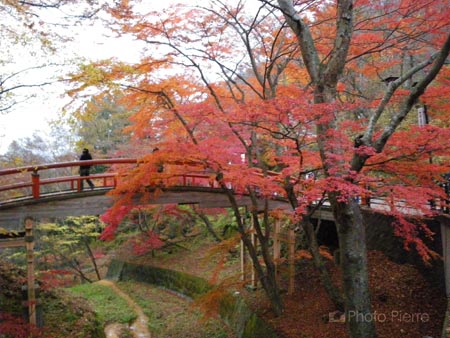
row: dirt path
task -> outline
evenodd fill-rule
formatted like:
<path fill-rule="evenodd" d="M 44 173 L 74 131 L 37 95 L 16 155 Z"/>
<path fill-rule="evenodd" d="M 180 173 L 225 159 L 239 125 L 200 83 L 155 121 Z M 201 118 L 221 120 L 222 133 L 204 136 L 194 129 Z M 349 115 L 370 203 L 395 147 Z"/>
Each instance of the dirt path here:
<path fill-rule="evenodd" d="M 102 280 L 97 283 L 107 286 L 111 288 L 121 297 L 133 308 L 137 315 L 137 318 L 129 328 L 135 338 L 151 338 L 151 335 L 148 329 L 148 319 L 140 307 L 125 293 L 121 290 L 111 281 L 106 280 Z M 122 328 L 121 324 L 113 323 L 105 327 L 105 333 L 108 338 L 119 338 L 119 334 Z"/>

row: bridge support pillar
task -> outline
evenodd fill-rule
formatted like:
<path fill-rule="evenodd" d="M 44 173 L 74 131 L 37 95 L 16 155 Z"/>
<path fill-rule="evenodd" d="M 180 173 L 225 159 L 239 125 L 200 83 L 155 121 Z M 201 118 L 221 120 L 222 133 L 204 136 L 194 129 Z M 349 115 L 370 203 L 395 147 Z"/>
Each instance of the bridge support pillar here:
<path fill-rule="evenodd" d="M 254 289 L 256 289 L 258 280 L 256 271 L 254 267 L 252 262 L 248 260 L 247 253 L 245 246 L 241 239 L 240 246 L 240 253 L 241 275 L 241 280 L 245 282 L 248 281 L 248 276 L 250 280 L 250 286 Z M 257 243 L 258 241 L 254 230 L 252 226 L 250 229 L 250 239 L 255 248 L 257 247 Z M 248 268 L 251 270 L 248 272 Z"/>
<path fill-rule="evenodd" d="M 280 274 L 282 269 L 280 265 L 285 259 L 281 257 L 281 245 L 284 241 L 287 244 L 287 270 L 289 278 L 288 287 L 288 294 L 293 294 L 295 286 L 295 233 L 293 229 L 282 230 L 280 221 L 276 221 L 275 223 L 273 235 L 273 256 L 275 267 L 275 271 L 277 279 L 277 283 L 280 283 Z"/>
<path fill-rule="evenodd" d="M 27 277 L 28 311 L 29 323 L 35 325 L 37 324 L 36 309 L 36 296 L 35 289 L 34 266 L 34 248 L 33 225 L 33 221 L 30 217 L 25 220 L 25 238 L 27 257 Z"/>
<path fill-rule="evenodd" d="M 258 278 L 256 270 L 254 267 L 253 263 L 251 266 L 251 287 L 254 289 L 256 289 L 258 280 Z M 251 235 L 250 233 L 252 243 L 255 248 L 257 247 L 258 240 L 256 235 L 254 227 L 252 225 L 251 231 Z"/>
<path fill-rule="evenodd" d="M 240 257 L 241 275 L 241 280 L 244 281 L 246 280 L 246 260 L 245 249 L 243 241 L 241 239 L 240 244 Z"/>
<path fill-rule="evenodd" d="M 442 247 L 442 252 L 444 267 L 445 284 L 446 290 L 446 294 L 447 298 L 450 298 L 450 220 L 446 218 L 445 219 L 441 219 L 440 224 L 441 229 Z"/>

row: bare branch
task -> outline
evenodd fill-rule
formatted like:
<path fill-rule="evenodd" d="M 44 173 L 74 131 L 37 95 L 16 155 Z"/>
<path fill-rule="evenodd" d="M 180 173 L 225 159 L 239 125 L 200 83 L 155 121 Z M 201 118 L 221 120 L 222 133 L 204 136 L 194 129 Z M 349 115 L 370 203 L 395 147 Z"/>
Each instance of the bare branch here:
<path fill-rule="evenodd" d="M 317 50 L 315 46 L 313 38 L 309 28 L 296 12 L 292 0 L 278 0 L 279 8 L 282 12 L 288 24 L 291 28 L 296 36 L 300 46 L 303 60 L 313 83 L 318 83 L 319 79 L 319 70 L 320 62 Z"/>
<path fill-rule="evenodd" d="M 436 53 L 427 60 L 419 64 L 411 69 L 402 76 L 396 80 L 390 83 L 386 92 L 383 98 L 374 113 L 370 118 L 367 130 L 363 139 L 367 142 L 372 139 L 376 124 L 383 113 L 386 107 L 389 103 L 396 90 L 405 82 L 409 79 L 415 74 L 429 65 L 438 57 L 439 53 Z"/>
<path fill-rule="evenodd" d="M 381 151 L 386 143 L 387 141 L 406 116 L 430 83 L 435 79 L 450 53 L 450 34 L 449 34 L 439 53 L 434 58 L 434 62 L 430 70 L 423 79 L 419 81 L 417 85 L 413 89 L 410 94 L 406 99 L 404 104 L 397 114 L 392 118 L 390 122 L 385 128 L 381 136 L 374 144 L 377 151 Z"/>

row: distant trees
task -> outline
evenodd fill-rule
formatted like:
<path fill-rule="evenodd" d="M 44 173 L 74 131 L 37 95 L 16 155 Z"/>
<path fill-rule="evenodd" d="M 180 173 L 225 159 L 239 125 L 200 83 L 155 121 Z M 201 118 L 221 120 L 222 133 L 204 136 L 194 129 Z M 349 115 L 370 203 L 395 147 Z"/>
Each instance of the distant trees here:
<path fill-rule="evenodd" d="M 65 135 L 58 138 L 45 138 L 35 133 L 31 137 L 27 137 L 13 141 L 9 146 L 6 152 L 0 156 L 0 166 L 3 168 L 12 168 L 49 163 L 62 162 L 76 160 L 76 155 L 69 149 L 69 145 L 63 141 L 69 139 Z M 6 176 L 0 177 L 0 184 L 4 185 L 22 182 L 30 182 L 31 180 L 29 171 L 11 176 Z M 47 178 L 74 174 L 71 168 L 57 168 L 59 169 L 46 170 L 41 172 L 42 178 Z M 9 191 L 1 192 L 0 195 L 4 198 L 7 196 L 12 198 L 17 191 Z M 44 192 L 48 189 L 54 189 L 54 187 L 47 186 L 43 186 L 41 191 Z M 66 183 L 60 183 L 62 187 Z"/>
<path fill-rule="evenodd" d="M 158 250 L 167 249 L 173 246 L 182 246 L 185 241 L 197 236 L 207 234 L 211 235 L 215 241 L 220 242 L 221 238 L 217 232 L 220 227 L 221 223 L 216 221 L 215 217 L 210 217 L 224 211 L 222 209 L 214 210 L 208 212 L 199 209 L 193 206 L 181 206 L 168 204 L 170 205 L 155 205 L 137 208 L 133 209 L 121 222 L 116 239 L 120 242 L 130 245 L 136 255 L 141 255 Z M 115 222 L 110 218 L 115 216 L 107 212 L 100 218 L 105 222 Z M 103 233 L 101 238 L 108 239 L 107 233 Z"/>
<path fill-rule="evenodd" d="M 130 137 L 124 130 L 130 123 L 129 118 L 132 113 L 120 104 L 119 95 L 115 98 L 110 96 L 102 97 L 93 97 L 80 108 L 76 113 L 72 114 L 67 118 L 67 122 L 70 127 L 74 137 L 75 148 L 80 150 L 86 147 L 93 150 L 97 156 L 106 157 L 110 157 L 125 150 L 130 141 Z"/>

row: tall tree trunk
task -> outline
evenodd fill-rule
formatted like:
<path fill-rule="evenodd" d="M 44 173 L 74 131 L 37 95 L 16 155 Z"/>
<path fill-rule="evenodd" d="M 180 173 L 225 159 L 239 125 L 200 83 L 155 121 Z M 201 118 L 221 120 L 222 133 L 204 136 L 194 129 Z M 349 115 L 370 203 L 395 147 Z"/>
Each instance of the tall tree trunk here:
<path fill-rule="evenodd" d="M 219 175 L 217 180 L 228 197 L 237 222 L 238 230 L 241 236 L 241 239 L 250 256 L 254 268 L 265 292 L 271 304 L 272 309 L 277 317 L 282 315 L 284 309 L 282 300 L 276 280 L 275 271 L 273 261 L 267 251 L 267 236 L 264 236 L 261 228 L 259 222 L 254 220 L 254 226 L 258 239 L 262 245 L 263 255 L 266 266 L 265 270 L 259 261 L 257 253 L 257 249 L 254 244 L 249 235 L 248 230 L 245 226 L 244 222 L 234 195 L 232 190 L 228 188 L 221 180 L 222 175 Z M 257 212 L 252 215 L 257 217 Z"/>
<path fill-rule="evenodd" d="M 346 203 L 338 202 L 338 193 L 328 192 L 338 231 L 341 259 L 341 264 L 347 321 L 350 337 L 355 338 L 368 338 L 377 337 L 374 322 L 365 320 L 371 317 L 371 308 L 368 285 L 367 258 L 364 230 L 361 213 L 357 204 L 351 198 Z M 299 44 L 302 56 L 314 89 L 314 104 L 332 103 L 336 102 L 336 88 L 338 80 L 344 69 L 353 32 L 353 0 L 337 0 L 336 33 L 333 48 L 328 57 L 328 63 L 323 63 L 320 59 L 316 46 L 308 25 L 297 13 L 292 0 L 278 0 L 279 8 L 283 13 L 288 24 L 296 36 Z M 330 154 L 341 154 L 340 144 L 335 144 L 334 140 L 329 138 L 329 131 L 336 128 L 336 117 L 332 117 L 330 121 L 318 124 L 317 129 L 318 143 L 323 166 L 326 176 L 335 176 L 330 174 Z M 343 162 L 334 163 L 335 167 L 344 169 L 347 164 Z"/>
<path fill-rule="evenodd" d="M 342 274 L 345 303 L 346 321 L 350 336 L 354 338 L 373 338 L 377 336 L 376 333 L 369 293 L 367 261 L 367 254 L 365 228 L 363 223 L 362 214 L 358 204 L 350 198 L 346 203 L 336 201 L 336 196 L 329 196 L 335 219 L 338 233 L 340 250 L 340 258 Z"/>

